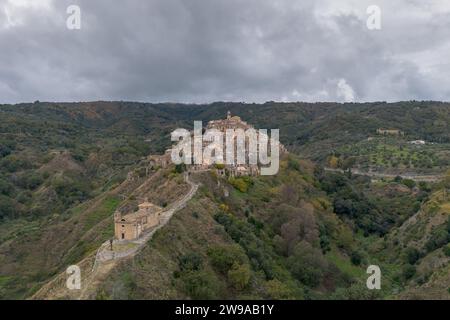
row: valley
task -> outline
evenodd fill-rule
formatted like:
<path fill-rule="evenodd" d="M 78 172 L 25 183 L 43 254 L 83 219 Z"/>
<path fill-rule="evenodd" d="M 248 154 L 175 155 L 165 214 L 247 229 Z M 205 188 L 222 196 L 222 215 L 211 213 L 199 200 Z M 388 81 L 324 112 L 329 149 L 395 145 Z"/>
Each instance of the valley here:
<path fill-rule="evenodd" d="M 392 104 L 336 104 L 272 103 L 260 104 L 216 103 L 209 105 L 150 104 L 126 102 L 101 102 L 60 104 L 40 103 L 0 106 L 0 203 L 0 298 L 41 299 L 417 299 L 449 299 L 450 223 L 450 207 L 447 145 L 450 141 L 450 105 L 437 102 L 408 102 Z M 199 170 L 186 178 L 186 169 L 178 166 L 149 165 L 149 155 L 162 155 L 171 144 L 169 132 L 178 127 L 190 128 L 194 120 L 208 121 L 223 118 L 227 110 L 259 128 L 280 128 L 280 140 L 290 153 L 282 154 L 279 173 L 274 176 L 221 176 L 214 170 Z M 163 209 L 164 214 L 159 227 L 132 245 L 114 248 L 125 253 L 120 259 L 113 259 L 107 248 L 114 233 L 113 216 L 118 209 L 131 213 L 144 198 Z M 65 288 L 66 268 L 74 264 L 80 266 L 85 285 L 80 292 Z M 382 290 L 370 291 L 365 287 L 366 269 L 369 264 L 379 265 L 383 274 Z M 406 134 L 400 138 L 382 137 L 369 140 L 380 127 L 398 128 Z M 422 139 L 431 144 L 423 146 L 410 145 L 406 142 Z"/>

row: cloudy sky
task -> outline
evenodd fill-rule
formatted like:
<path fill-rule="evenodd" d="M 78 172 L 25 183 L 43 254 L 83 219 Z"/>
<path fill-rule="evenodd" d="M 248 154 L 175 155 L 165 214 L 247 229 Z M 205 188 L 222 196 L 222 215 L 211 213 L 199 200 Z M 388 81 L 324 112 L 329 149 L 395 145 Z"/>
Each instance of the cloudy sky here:
<path fill-rule="evenodd" d="M 126 100 L 153 102 L 209 102 L 221 100 L 255 102 L 274 101 L 347 101 L 450 100 L 450 0 L 221 0 L 0 0 L 0 103 L 26 102 L 36 100 L 51 101 Z M 381 30 L 368 30 L 366 8 L 376 4 L 381 10 Z M 77 4 L 81 10 L 81 30 L 67 29 L 67 8 Z"/>

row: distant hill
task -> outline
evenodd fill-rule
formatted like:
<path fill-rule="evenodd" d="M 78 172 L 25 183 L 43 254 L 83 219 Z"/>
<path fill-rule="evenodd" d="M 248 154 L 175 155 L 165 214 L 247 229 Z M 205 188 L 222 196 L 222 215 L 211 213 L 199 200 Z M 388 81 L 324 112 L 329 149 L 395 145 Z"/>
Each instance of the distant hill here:
<path fill-rule="evenodd" d="M 41 102 L 32 104 L 0 105 L 0 113 L 6 118 L 1 127 L 4 134 L 14 123 L 18 125 L 28 123 L 38 127 L 47 124 L 51 125 L 57 123 L 86 129 L 117 134 L 153 135 L 157 133 L 156 142 L 166 145 L 170 142 L 160 141 L 161 135 L 167 134 L 174 128 L 182 126 L 192 126 L 194 120 L 206 121 L 223 118 L 228 110 L 260 128 L 280 128 L 282 142 L 293 150 L 320 158 L 326 150 L 351 142 L 356 142 L 375 134 L 378 128 L 394 128 L 402 131 L 412 140 L 419 139 L 440 143 L 450 143 L 450 103 L 427 101 L 411 101 L 394 103 L 348 103 L 344 104 L 332 103 L 284 103 L 268 102 L 264 104 L 252 104 L 220 102 L 204 105 L 160 103 L 156 104 L 129 102 L 50 103 Z"/>

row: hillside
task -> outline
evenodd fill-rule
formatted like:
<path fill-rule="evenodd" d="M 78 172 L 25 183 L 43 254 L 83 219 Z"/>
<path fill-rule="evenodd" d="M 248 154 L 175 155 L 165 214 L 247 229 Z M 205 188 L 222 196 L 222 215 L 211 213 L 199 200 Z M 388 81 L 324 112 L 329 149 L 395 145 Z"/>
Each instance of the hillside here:
<path fill-rule="evenodd" d="M 248 189 L 242 192 L 226 180 L 211 173 L 198 174 L 192 178 L 203 185 L 193 200 L 172 218 L 168 225 L 156 233 L 152 240 L 136 256 L 106 265 L 95 286 L 89 286 L 87 298 L 94 299 L 359 299 L 388 298 L 449 298 L 446 285 L 437 281 L 448 276 L 448 262 L 450 258 L 445 256 L 443 242 L 430 247 L 435 233 L 429 228 L 447 228 L 446 201 L 436 217 L 428 214 L 429 206 L 440 196 L 438 191 L 420 207 L 417 214 L 413 208 L 393 225 L 387 227 L 385 238 L 369 233 L 364 236 L 360 234 L 366 226 L 358 227 L 342 215 L 333 212 L 333 196 L 327 195 L 328 178 L 316 173 L 314 165 L 291 156 L 282 161 L 282 171 L 275 179 L 266 177 L 245 179 Z M 365 266 L 373 263 L 380 265 L 386 279 L 382 292 L 365 291 Z M 53 283 L 35 298 L 66 298 L 74 294 L 65 289 L 65 282 Z M 415 261 L 411 261 L 411 251 L 416 243 L 407 238 L 419 233 L 411 229 L 412 221 L 427 228 L 425 244 L 417 247 L 418 255 Z M 407 187 L 392 183 L 385 186 L 376 186 L 377 193 L 401 194 L 412 197 Z M 92 267 L 92 260 L 79 264 L 87 274 Z M 347 180 L 349 184 L 367 185 L 364 181 Z M 391 203 L 391 207 L 402 209 L 402 205 Z M 389 222 L 390 217 L 378 217 Z"/>
<path fill-rule="evenodd" d="M 376 133 L 378 128 L 389 128 L 401 130 L 410 141 L 420 139 L 437 143 L 450 143 L 450 104 L 430 101 L 412 101 L 393 103 L 350 103 L 346 104 L 330 103 L 284 103 L 268 102 L 264 104 L 253 104 L 218 102 L 206 105 L 172 104 L 158 104 L 127 102 L 51 103 L 37 102 L 33 104 L 0 105 L 0 112 L 8 121 L 2 124 L 1 132 L 54 141 L 58 141 L 57 137 L 64 133 L 64 140 L 71 138 L 67 135 L 72 132 L 82 136 L 90 136 L 95 130 L 98 137 L 106 133 L 116 136 L 146 136 L 153 139 L 152 148 L 161 151 L 170 144 L 166 136 L 174 129 L 180 127 L 191 128 L 194 120 L 208 121 L 222 118 L 228 110 L 260 128 L 280 128 L 281 140 L 291 150 L 316 159 L 322 159 L 334 148 L 365 140 Z M 78 129 L 88 130 L 88 132 L 77 132 Z M 27 138 L 28 145 L 34 141 Z M 48 132 L 48 136 L 40 136 Z M 38 137 L 34 133 L 41 133 Z"/>
<path fill-rule="evenodd" d="M 444 151 L 435 160 L 433 149 L 427 150 L 423 156 L 404 149 L 403 159 L 410 159 L 411 169 L 418 169 L 422 160 L 431 173 L 444 176 L 449 164 L 445 147 L 450 141 L 450 105 L 437 102 L 407 102 L 392 104 L 270 103 L 262 104 L 216 103 L 208 105 L 149 104 L 124 102 L 56 103 L 38 103 L 0 106 L 0 184 L 0 299 L 29 298 L 39 291 L 37 298 L 78 298 L 60 288 L 66 266 L 78 263 L 84 271 L 91 269 L 98 246 L 113 236 L 112 215 L 115 209 L 133 209 L 144 196 L 163 208 L 178 199 L 189 190 L 180 173 L 173 167 L 146 172 L 142 160 L 149 154 L 161 153 L 171 144 L 169 134 L 176 127 L 192 128 L 192 120 L 208 120 L 222 118 L 228 110 L 260 128 L 280 128 L 281 142 L 292 152 L 282 162 L 278 176 L 229 179 L 206 173 L 193 176 L 202 185 L 193 199 L 168 222 L 136 256 L 122 260 L 104 269 L 104 274 L 86 294 L 89 298 L 102 299 L 230 298 L 319 299 L 420 298 L 448 299 L 450 222 L 450 203 L 446 192 L 450 187 L 448 179 L 438 183 L 415 182 L 409 179 L 376 179 L 344 173 L 323 171 L 333 154 L 342 163 L 354 163 L 346 158 L 369 151 L 379 156 L 374 161 L 386 160 L 391 168 L 396 160 L 388 158 L 387 153 L 399 154 L 399 149 L 380 148 L 370 149 L 364 142 L 380 128 L 395 128 L 406 132 L 401 141 L 390 136 L 392 148 L 409 140 L 424 139 Z M 366 266 L 379 263 L 386 281 L 381 293 L 365 290 Z"/>
<path fill-rule="evenodd" d="M 358 281 L 364 270 L 351 264 L 349 254 L 355 245 L 351 239 L 341 239 L 343 234 L 352 232 L 332 213 L 323 192 L 315 188 L 311 183 L 314 179 L 314 165 L 290 158 L 284 160 L 282 172 L 276 179 L 266 178 L 245 179 L 249 190 L 241 192 L 223 179 L 209 173 L 197 174 L 192 178 L 203 184 L 198 193 L 186 208 L 177 213 L 165 228 L 161 229 L 144 249 L 134 258 L 126 259 L 118 264 L 90 297 L 98 299 L 110 298 L 117 299 L 165 299 L 258 298 L 317 298 L 333 292 L 337 287 L 346 286 Z M 295 265 L 297 255 L 305 259 L 304 264 Z M 305 256 L 300 248 L 306 248 L 309 253 Z M 332 248 L 329 241 L 340 245 Z M 339 262 L 342 270 L 335 264 L 335 260 Z M 40 298 L 52 298 L 51 294 Z M 90 265 L 84 269 L 89 270 Z"/>

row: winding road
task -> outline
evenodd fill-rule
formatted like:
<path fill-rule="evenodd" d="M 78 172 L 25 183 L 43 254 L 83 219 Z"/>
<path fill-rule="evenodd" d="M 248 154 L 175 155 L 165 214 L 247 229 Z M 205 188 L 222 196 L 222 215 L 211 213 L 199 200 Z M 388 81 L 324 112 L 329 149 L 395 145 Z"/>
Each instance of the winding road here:
<path fill-rule="evenodd" d="M 190 201 L 197 191 L 200 184 L 196 184 L 189 179 L 189 173 L 185 173 L 184 176 L 185 182 L 189 184 L 191 188 L 187 194 L 172 204 L 161 213 L 160 224 L 146 233 L 138 239 L 130 241 L 120 241 L 115 239 L 113 242 L 113 246 L 128 245 L 129 249 L 121 251 L 110 251 L 110 242 L 109 240 L 103 243 L 97 251 L 96 258 L 93 268 L 93 272 L 99 263 L 128 257 L 136 254 L 153 236 L 156 232 L 167 224 L 175 213 L 185 207 L 188 201 Z"/>
<path fill-rule="evenodd" d="M 161 214 L 160 224 L 147 232 L 141 237 L 133 241 L 113 241 L 113 247 L 124 249 L 122 250 L 111 251 L 109 240 L 103 243 L 98 249 L 95 256 L 87 257 L 78 263 L 79 266 L 82 270 L 82 274 L 81 290 L 69 290 L 66 285 L 67 277 L 67 273 L 63 272 L 59 274 L 37 291 L 30 299 L 75 299 L 80 300 L 93 298 L 97 289 L 108 277 L 111 271 L 117 264 L 120 260 L 136 255 L 153 236 L 156 232 L 167 224 L 175 213 L 184 208 L 189 201 L 193 198 L 200 186 L 189 179 L 189 172 L 184 174 L 185 182 L 191 186 L 189 192 L 166 208 Z"/>
<path fill-rule="evenodd" d="M 413 180 L 417 182 L 435 182 L 441 180 L 443 177 L 439 175 L 421 175 L 413 173 L 397 174 L 399 175 L 392 174 L 382 173 L 370 171 L 369 172 L 363 171 L 355 168 L 351 168 L 351 173 L 357 175 L 361 175 L 376 178 L 386 178 L 393 179 L 398 176 L 402 177 L 404 179 L 409 179 Z M 345 171 L 341 169 L 337 169 L 326 167 L 325 166 L 324 170 L 330 172 L 335 172 L 344 173 Z"/>

